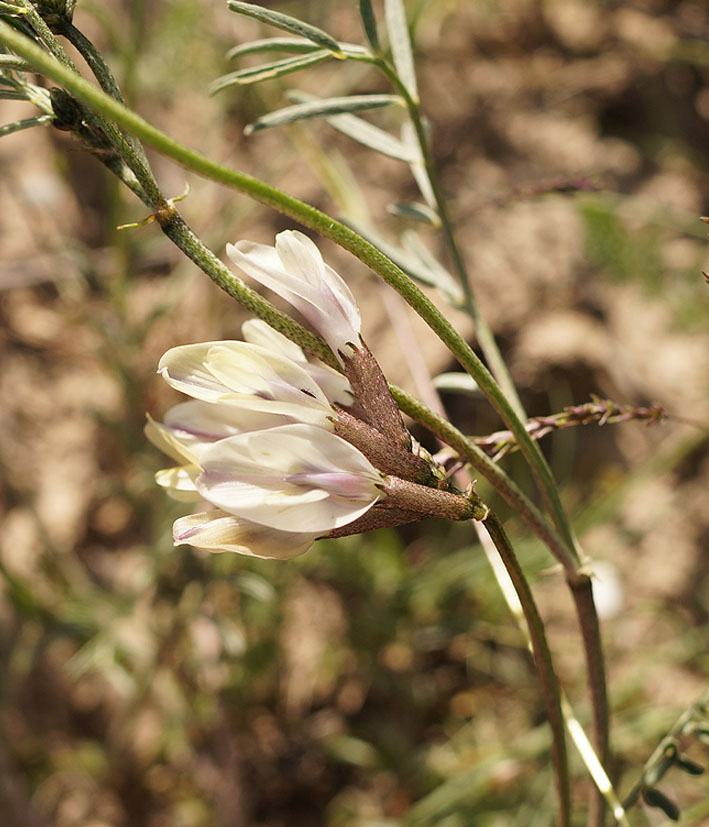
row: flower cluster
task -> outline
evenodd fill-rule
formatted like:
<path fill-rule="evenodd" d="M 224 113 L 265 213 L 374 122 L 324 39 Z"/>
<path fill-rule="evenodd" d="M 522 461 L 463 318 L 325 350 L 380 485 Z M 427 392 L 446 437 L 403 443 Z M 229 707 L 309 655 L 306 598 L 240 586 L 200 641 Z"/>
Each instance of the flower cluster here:
<path fill-rule="evenodd" d="M 420 455 L 404 424 L 379 367 L 360 336 L 360 316 L 355 300 L 341 277 L 325 264 L 315 244 L 302 233 L 287 231 L 277 236 L 275 247 L 242 242 L 228 247 L 228 254 L 243 271 L 289 300 L 321 335 L 337 357 L 346 374 L 309 362 L 300 348 L 259 319 L 242 325 L 243 341 L 220 341 L 175 347 L 163 355 L 157 371 L 170 386 L 193 398 L 170 409 L 161 424 L 149 418 L 145 431 L 150 440 L 179 464 L 158 473 L 156 480 L 177 500 L 207 502 L 211 508 L 176 520 L 173 531 L 175 544 L 187 544 L 212 551 L 232 551 L 253 556 L 286 559 L 304 553 L 316 540 L 414 520 L 433 514 L 464 520 L 476 515 L 470 498 L 447 490 L 429 459 Z"/>

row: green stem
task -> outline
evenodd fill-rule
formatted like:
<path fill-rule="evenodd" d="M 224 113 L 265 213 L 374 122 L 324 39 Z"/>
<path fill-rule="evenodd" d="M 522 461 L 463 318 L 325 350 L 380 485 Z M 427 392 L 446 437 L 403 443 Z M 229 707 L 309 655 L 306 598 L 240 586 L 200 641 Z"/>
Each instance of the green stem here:
<path fill-rule="evenodd" d="M 87 37 L 71 23 L 66 22 L 60 31 L 75 47 L 84 59 L 104 91 L 120 103 L 125 103 L 124 99 L 112 73 L 99 52 Z M 137 158 L 144 167 L 149 169 L 149 164 L 141 143 L 132 136 L 128 137 L 130 145 Z"/>
<path fill-rule="evenodd" d="M 535 506 L 500 467 L 453 425 L 401 389 L 392 386 L 391 390 L 401 410 L 423 425 L 440 439 L 455 450 L 461 458 L 482 474 L 531 529 L 547 546 L 560 562 L 564 562 L 564 547 L 561 539 Z M 566 569 L 566 573 L 581 631 L 593 713 L 593 744 L 600 762 L 605 768 L 608 757 L 609 712 L 604 658 L 599 621 L 593 597 L 591 578 L 582 571 Z M 594 827 L 602 827 L 605 809 L 602 790 L 592 792 L 588 823 Z"/>
<path fill-rule="evenodd" d="M 280 191 L 257 179 L 217 163 L 182 145 L 49 56 L 40 48 L 0 20 L 0 41 L 29 61 L 40 71 L 62 85 L 78 98 L 161 152 L 199 174 L 246 193 L 254 199 L 298 221 L 337 243 L 355 255 L 399 292 L 446 345 L 467 372 L 471 374 L 507 426 L 514 434 L 540 488 L 566 547 L 565 567 L 572 572 L 580 562 L 570 525 L 564 511 L 549 468 L 543 456 L 490 373 L 467 343 L 440 312 L 405 274 L 377 249 L 341 223 L 311 206 Z"/>
<path fill-rule="evenodd" d="M 156 210 L 155 216 L 163 231 L 178 248 L 193 261 L 222 289 L 249 310 L 326 362 L 337 365 L 337 361 L 325 343 L 318 337 L 278 310 L 255 291 L 247 286 L 208 249 L 187 225 L 172 204 L 163 196 L 153 175 L 141 144 L 131 137 L 129 142 L 110 124 L 101 123 L 101 127 L 111 137 L 123 163 L 115 157 L 102 160 L 144 203 Z M 123 103 L 123 97 L 117 84 L 103 58 L 88 38 L 71 24 L 66 24 L 61 31 L 82 55 L 106 93 L 119 103 Z M 64 53 L 51 31 L 42 29 L 42 36 L 51 42 L 59 55 Z M 73 66 L 70 60 L 66 65 Z"/>
<path fill-rule="evenodd" d="M 597 757 L 604 768 L 608 766 L 609 750 L 609 709 L 604 657 L 598 616 L 593 596 L 591 578 L 587 576 L 578 576 L 568 583 L 572 594 L 583 640 L 587 671 L 593 711 L 593 744 Z M 597 788 L 592 791 L 587 824 L 591 827 L 603 827 L 605 819 L 605 799 L 601 790 Z"/>
<path fill-rule="evenodd" d="M 561 706 L 561 695 L 545 633 L 543 624 L 527 581 L 520 567 L 508 538 L 498 517 L 491 510 L 482 523 L 495 546 L 509 575 L 520 601 L 528 629 L 533 656 L 542 687 L 542 693 L 552 734 L 552 754 L 559 805 L 559 827 L 568 827 L 571 822 L 570 784 L 564 722 Z"/>
<path fill-rule="evenodd" d="M 144 195 L 134 186 L 129 185 L 126 177 L 120 176 L 144 202 L 146 195 L 154 206 L 165 206 L 166 202 L 161 193 L 150 170 L 141 145 L 136 141 L 129 142 L 114 124 L 92 111 L 86 111 L 86 118 L 93 128 L 105 134 L 130 168 L 143 191 Z M 77 69 L 41 16 L 28 0 L 22 0 L 24 13 L 33 29 L 44 42 L 50 52 L 59 63 L 63 72 L 79 77 Z M 112 78 L 108 86 L 112 94 L 117 92 L 120 102 L 120 93 L 102 59 L 98 60 L 87 60 L 92 71 L 98 70 L 97 77 L 101 83 L 106 73 Z M 51 59 L 31 41 L 27 41 L 34 51 L 47 60 Z M 83 48 L 88 41 L 83 36 L 77 41 Z M 0 20 L 0 26 L 14 32 L 8 25 Z M 102 72 L 96 64 L 101 64 L 106 71 Z M 107 165 L 111 165 L 110 158 Z"/>

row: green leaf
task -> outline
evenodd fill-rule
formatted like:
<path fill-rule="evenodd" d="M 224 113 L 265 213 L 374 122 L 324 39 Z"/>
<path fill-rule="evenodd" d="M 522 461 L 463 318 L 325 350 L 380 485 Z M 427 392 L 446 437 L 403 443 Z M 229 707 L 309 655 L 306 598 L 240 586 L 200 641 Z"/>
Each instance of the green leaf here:
<path fill-rule="evenodd" d="M 409 148 L 402 142 L 385 131 L 363 119 L 349 114 L 341 114 L 327 117 L 326 121 L 335 129 L 363 145 L 390 157 L 410 163 L 412 163 L 419 157 L 416 153 L 416 148 Z M 288 92 L 288 98 L 298 103 L 321 100 L 313 96 L 297 91 Z"/>
<path fill-rule="evenodd" d="M 427 205 L 419 203 L 409 202 L 398 202 L 389 206 L 388 210 L 392 215 L 425 223 L 438 227 L 440 224 L 440 219 L 437 213 Z"/>
<path fill-rule="evenodd" d="M 0 54 L 0 69 L 8 69 L 26 72 L 31 71 L 31 66 L 21 58 L 7 54 Z"/>
<path fill-rule="evenodd" d="M 259 82 L 267 79 L 271 79 L 295 72 L 310 66 L 316 65 L 332 58 L 332 52 L 325 50 L 317 50 L 309 54 L 288 58 L 269 63 L 234 71 L 217 79 L 210 87 L 210 93 L 213 94 L 234 85 L 245 85 Z"/>
<path fill-rule="evenodd" d="M 371 2 L 371 0 L 359 0 L 359 10 L 366 36 L 374 52 L 380 52 L 380 45 L 377 28 L 376 20 Z"/>
<path fill-rule="evenodd" d="M 271 37 L 235 45 L 227 53 L 227 58 L 231 60 L 245 55 L 274 52 L 287 52 L 297 54 L 305 54 L 314 52 L 320 47 L 307 38 L 291 37 Z M 340 48 L 344 55 L 369 55 L 368 51 L 363 47 L 357 44 L 347 43 L 339 43 Z"/>
<path fill-rule="evenodd" d="M 414 101 L 418 103 L 418 93 L 413 56 L 403 0 L 384 0 L 385 18 L 394 65 L 401 81 Z"/>
<path fill-rule="evenodd" d="M 344 57 L 338 41 L 326 32 L 289 15 L 267 9 L 257 5 L 236 0 L 228 0 L 228 7 L 231 11 L 248 16 L 300 37 L 303 37 L 332 52 L 337 56 Z"/>
<path fill-rule="evenodd" d="M 0 126 L 0 137 L 19 131 L 37 126 L 50 125 L 53 120 L 52 116 L 46 114 L 20 120 Z"/>
<path fill-rule="evenodd" d="M 233 59 L 244 55 L 269 52 L 311 53 L 319 47 L 310 40 L 305 38 L 273 37 L 256 40 L 236 45 L 227 52 L 227 59 Z"/>
<path fill-rule="evenodd" d="M 331 115 L 377 108 L 397 103 L 401 105 L 402 101 L 398 96 L 390 95 L 360 95 L 354 96 L 319 99 L 286 107 L 263 116 L 247 126 L 244 131 L 247 135 L 259 130 L 276 126 L 280 126 L 304 119 L 309 119 Z"/>
<path fill-rule="evenodd" d="M 679 754 L 676 759 L 676 765 L 685 772 L 691 775 L 702 775 L 704 772 L 704 768 L 696 762 L 690 759 L 685 755 Z"/>
<path fill-rule="evenodd" d="M 450 372 L 440 374 L 433 378 L 433 385 L 437 390 L 448 391 L 452 391 L 467 394 L 480 393 L 479 387 L 475 381 L 469 374 L 462 372 Z"/>
<path fill-rule="evenodd" d="M 677 753 L 676 745 L 670 742 L 664 749 L 660 758 L 650 767 L 643 773 L 643 784 L 648 787 L 652 787 L 658 783 L 675 762 Z"/>
<path fill-rule="evenodd" d="M 655 788 L 651 788 L 643 791 L 642 798 L 648 806 L 661 809 L 669 819 L 675 821 L 679 820 L 680 811 L 676 804 L 661 792 Z"/>
<path fill-rule="evenodd" d="M 411 231 L 403 234 L 404 244 L 407 251 L 418 259 L 429 274 L 427 282 L 442 292 L 453 306 L 460 307 L 464 304 L 464 292 L 458 281 L 440 263 L 430 252 L 415 232 Z"/>
<path fill-rule="evenodd" d="M 429 254 L 427 259 L 410 249 L 406 250 L 392 244 L 366 226 L 349 219 L 345 223 L 376 247 L 397 265 L 402 270 L 413 279 L 419 283 L 439 289 L 454 306 L 460 306 L 462 302 L 462 290 L 450 274 Z M 414 233 L 405 233 L 404 237 L 409 247 L 414 247 L 410 240 Z"/>
<path fill-rule="evenodd" d="M 0 99 L 15 100 L 28 100 L 26 93 L 22 91 L 18 90 L 10 90 L 0 89 Z"/>

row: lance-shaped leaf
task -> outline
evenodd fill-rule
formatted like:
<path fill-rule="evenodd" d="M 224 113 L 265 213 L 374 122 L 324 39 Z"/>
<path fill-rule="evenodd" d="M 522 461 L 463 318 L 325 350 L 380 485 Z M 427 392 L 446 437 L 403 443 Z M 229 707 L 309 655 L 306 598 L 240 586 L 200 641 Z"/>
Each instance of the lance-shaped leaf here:
<path fill-rule="evenodd" d="M 285 125 L 296 121 L 358 111 L 369 110 L 395 104 L 401 105 L 403 101 L 399 96 L 380 94 L 360 95 L 322 99 L 315 100 L 283 108 L 263 116 L 245 127 L 244 133 L 248 135 L 261 129 Z"/>
<path fill-rule="evenodd" d="M 380 51 L 380 46 L 375 15 L 371 2 L 371 0 L 359 0 L 359 7 L 360 15 L 365 33 L 372 48 L 376 52 Z"/>
<path fill-rule="evenodd" d="M 330 126 L 361 144 L 390 157 L 412 164 L 420 160 L 420 154 L 417 147 L 409 146 L 380 128 L 363 119 L 351 114 L 328 115 L 325 119 Z M 297 103 L 302 103 L 321 100 L 311 95 L 298 91 L 291 91 L 287 94 L 289 99 Z"/>
<path fill-rule="evenodd" d="M 245 55 L 275 52 L 285 52 L 295 54 L 301 54 L 312 53 L 320 48 L 317 44 L 305 38 L 295 37 L 270 37 L 235 45 L 227 53 L 227 58 L 231 60 Z M 358 44 L 339 42 L 340 47 L 344 54 L 363 55 L 368 55 L 367 49 Z"/>
<path fill-rule="evenodd" d="M 20 120 L 0 126 L 0 137 L 19 131 L 37 126 L 50 125 L 54 118 L 50 115 L 41 115 L 30 118 Z"/>
<path fill-rule="evenodd" d="M 480 390 L 474 379 L 467 373 L 455 371 L 443 373 L 434 377 L 432 383 L 435 388 L 440 391 L 450 391 L 467 394 L 479 394 Z"/>
<path fill-rule="evenodd" d="M 411 172 L 426 202 L 432 209 L 436 210 L 436 200 L 428 173 L 425 167 L 422 157 L 418 137 L 413 125 L 410 121 L 406 121 L 402 124 L 401 133 L 401 137 L 402 143 L 416 153 L 416 158 L 410 165 Z"/>
<path fill-rule="evenodd" d="M 392 215 L 432 225 L 437 227 L 440 226 L 440 219 L 437 213 L 428 206 L 424 204 L 412 202 L 397 202 L 397 203 L 389 205 L 388 210 Z"/>
<path fill-rule="evenodd" d="M 269 63 L 234 71 L 219 78 L 210 86 L 210 93 L 213 94 L 234 85 L 247 85 L 286 75 L 323 62 L 332 58 L 332 52 L 325 50 L 317 50 L 309 54 L 288 58 Z"/>
<path fill-rule="evenodd" d="M 269 9 L 257 5 L 236 0 L 228 0 L 227 6 L 232 11 L 255 19 L 297 36 L 303 37 L 330 51 L 338 57 L 344 57 L 338 41 L 326 32 L 289 15 Z"/>
<path fill-rule="evenodd" d="M 375 232 L 369 227 L 348 219 L 345 223 L 379 249 L 408 275 L 419 283 L 439 289 L 454 306 L 460 306 L 463 299 L 462 289 L 450 274 L 429 254 L 427 258 L 422 257 L 418 250 L 414 251 L 408 239 L 415 234 L 404 233 L 408 249 L 403 249 L 391 243 Z"/>
<path fill-rule="evenodd" d="M 281 37 L 270 37 L 235 45 L 227 53 L 227 59 L 234 59 L 245 55 L 274 52 L 303 53 L 310 53 L 320 48 L 312 41 L 305 38 Z"/>
<path fill-rule="evenodd" d="M 385 16 L 386 24 L 393 61 L 399 77 L 413 100 L 418 103 L 418 93 L 413 56 L 403 0 L 384 0 Z"/>
<path fill-rule="evenodd" d="M 283 531 L 323 534 L 357 519 L 380 499 L 382 477 L 361 452 L 340 437 L 315 426 L 298 424 L 238 435 L 215 443 L 200 457 L 203 471 L 196 481 L 197 488 L 205 499 L 233 516 Z"/>
<path fill-rule="evenodd" d="M 431 253 L 422 241 L 417 233 L 412 231 L 406 231 L 402 236 L 405 249 L 419 260 L 429 275 L 430 284 L 440 290 L 454 306 L 462 306 L 464 301 L 464 294 L 462 288 L 458 282 L 449 272 Z"/>

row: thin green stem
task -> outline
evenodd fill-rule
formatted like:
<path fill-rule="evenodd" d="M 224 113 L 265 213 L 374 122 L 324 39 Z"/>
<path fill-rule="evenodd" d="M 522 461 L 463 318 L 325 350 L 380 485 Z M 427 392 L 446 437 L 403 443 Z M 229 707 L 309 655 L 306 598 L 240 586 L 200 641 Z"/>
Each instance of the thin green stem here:
<path fill-rule="evenodd" d="M 609 752 L 609 709 L 605 665 L 599 620 L 593 596 L 591 577 L 578 575 L 574 580 L 569 582 L 583 640 L 592 706 L 594 711 L 593 722 L 593 743 L 598 759 L 605 768 L 608 764 Z M 605 799 L 602 791 L 596 788 L 592 793 L 588 817 L 588 827 L 603 827 L 605 816 Z"/>
<path fill-rule="evenodd" d="M 60 32 L 75 46 L 84 59 L 104 91 L 120 103 L 125 103 L 119 87 L 111 71 L 100 53 L 86 36 L 70 22 L 66 22 L 61 28 Z M 145 168 L 149 169 L 149 164 L 141 143 L 131 135 L 128 139 L 131 147 L 137 158 Z"/>
<path fill-rule="evenodd" d="M 165 201 L 150 170 L 141 145 L 137 141 L 129 142 L 119 129 L 111 122 L 94 111 L 86 111 L 87 120 L 96 130 L 104 133 L 119 153 L 132 172 L 153 206 L 165 206 Z M 76 67 L 34 6 L 27 0 L 21 0 L 25 16 L 36 33 L 43 41 L 51 54 L 61 65 L 64 70 L 79 76 Z M 91 60 L 87 61 L 94 72 L 97 68 L 96 63 L 103 64 L 106 73 L 99 71 L 98 78 L 101 83 L 105 73 L 110 74 L 102 59 L 95 62 Z M 120 93 L 111 75 L 112 83 L 108 83 L 112 96 L 117 91 L 120 100 Z M 47 60 L 47 55 L 30 41 L 29 45 Z M 87 39 L 83 37 L 77 41 L 84 47 Z M 135 187 L 131 187 L 145 202 L 145 199 Z M 8 25 L 0 21 L 3 28 Z M 110 158 L 107 165 L 111 165 Z"/>
<path fill-rule="evenodd" d="M 249 287 L 209 250 L 190 228 L 172 206 L 164 215 L 159 214 L 157 218 L 165 235 L 224 291 L 248 310 L 312 354 L 334 367 L 340 368 L 338 362 L 330 349 L 324 341 L 290 317 L 278 310 L 257 292 Z"/>
<path fill-rule="evenodd" d="M 95 108 L 103 117 L 111 119 L 161 152 L 199 174 L 246 193 L 254 199 L 298 221 L 337 243 L 355 255 L 399 292 L 446 345 L 467 372 L 471 374 L 509 429 L 513 432 L 540 488 L 557 527 L 565 542 L 566 552 L 564 564 L 570 573 L 580 564 L 570 525 L 562 507 L 558 492 L 545 459 L 490 373 L 467 343 L 433 304 L 403 272 L 378 250 L 340 222 L 309 205 L 280 191 L 257 179 L 212 161 L 176 141 L 52 58 L 33 43 L 0 21 L 0 40 L 86 104 Z"/>
<path fill-rule="evenodd" d="M 520 601 L 528 629 L 532 652 L 541 684 L 543 697 L 552 734 L 552 754 L 559 805 L 559 827 L 569 827 L 571 820 L 570 783 L 564 721 L 561 706 L 561 695 L 543 625 L 530 588 L 507 537 L 501 522 L 494 512 L 490 511 L 482 523 L 494 544 L 509 575 Z"/>
<path fill-rule="evenodd" d="M 109 136 L 115 140 L 114 144 L 124 163 L 116 163 L 117 159 L 105 158 L 104 163 L 145 203 L 156 211 L 155 216 L 163 231 L 177 247 L 199 266 L 217 285 L 249 310 L 326 362 L 337 364 L 336 359 L 323 341 L 283 313 L 245 284 L 208 249 L 187 225 L 172 204 L 164 197 L 155 180 L 140 142 L 132 138 L 129 143 L 111 124 L 106 124 L 112 131 Z M 82 55 L 106 93 L 122 104 L 123 98 L 117 83 L 102 57 L 88 38 L 71 24 L 66 24 L 61 31 Z M 54 44 L 55 38 L 48 28 L 42 35 Z M 64 53 L 60 46 L 54 45 L 58 54 Z"/>

